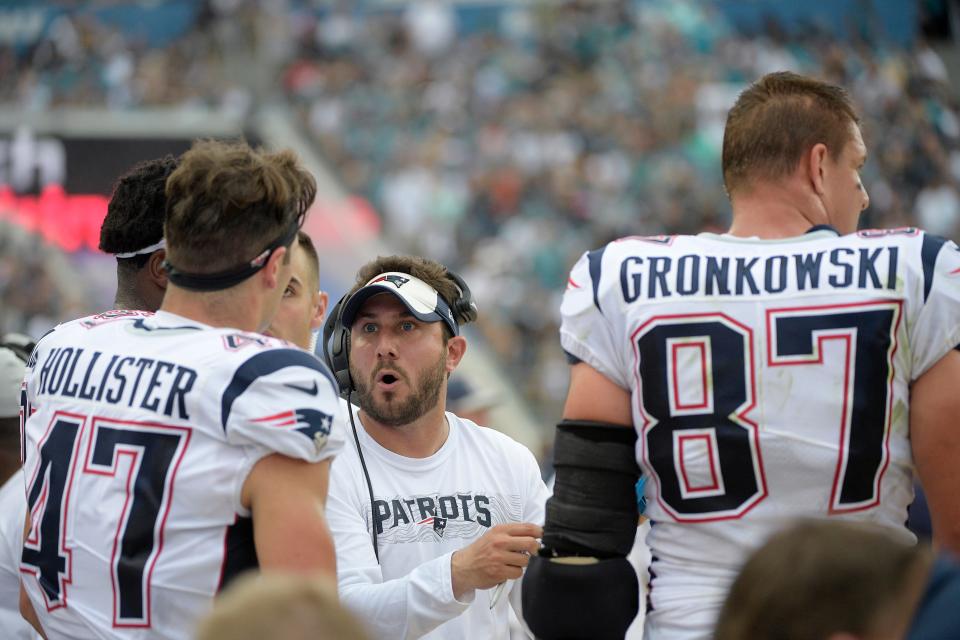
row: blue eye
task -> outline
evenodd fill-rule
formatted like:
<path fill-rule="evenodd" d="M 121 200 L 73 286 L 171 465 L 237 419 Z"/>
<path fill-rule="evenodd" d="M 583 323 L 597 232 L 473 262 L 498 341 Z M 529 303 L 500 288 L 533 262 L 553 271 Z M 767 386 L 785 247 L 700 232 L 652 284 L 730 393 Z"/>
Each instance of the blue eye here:
<path fill-rule="evenodd" d="M 373 333 L 377 331 L 376 325 L 372 323 L 365 323 L 360 330 L 364 333 Z"/>
<path fill-rule="evenodd" d="M 413 322 L 408 321 L 401 324 L 401 328 L 405 331 L 410 331 L 414 330 L 416 326 Z"/>

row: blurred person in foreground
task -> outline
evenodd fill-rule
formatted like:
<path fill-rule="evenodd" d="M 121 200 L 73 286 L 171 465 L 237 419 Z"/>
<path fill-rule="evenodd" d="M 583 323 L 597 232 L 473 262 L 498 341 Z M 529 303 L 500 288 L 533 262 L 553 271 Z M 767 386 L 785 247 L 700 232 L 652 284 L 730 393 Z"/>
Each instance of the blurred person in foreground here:
<path fill-rule="evenodd" d="M 871 524 L 836 521 L 804 521 L 774 535 L 748 559 L 731 588 L 718 619 L 714 640 L 899 640 L 905 638 L 944 640 L 960 636 L 960 623 L 955 611 L 956 599 L 960 594 L 960 567 L 946 557 L 935 559 L 929 546 L 909 544 L 890 536 L 888 532 Z"/>
<path fill-rule="evenodd" d="M 284 292 L 278 309 L 264 334 L 286 340 L 311 353 L 315 350 L 317 341 L 316 332 L 322 327 L 328 303 L 328 294 L 319 289 L 319 262 L 315 247 L 309 236 L 301 230 L 297 235 L 297 239 L 291 248 L 291 278 Z"/>
<path fill-rule="evenodd" d="M 339 603 L 335 584 L 304 576 L 275 574 L 271 575 L 249 575 L 241 577 L 217 599 L 211 612 L 203 619 L 195 636 L 195 640 L 367 640 L 368 636 L 364 633 L 360 622 Z"/>
<path fill-rule="evenodd" d="M 291 152 L 266 153 L 238 144 L 203 141 L 186 153 L 166 182 L 167 214 L 165 223 L 167 288 L 158 312 L 116 310 L 62 324 L 40 340 L 27 365 L 24 448 L 28 518 L 21 562 L 21 613 L 38 629 L 58 638 L 186 637 L 211 605 L 214 594 L 242 570 L 258 566 L 265 571 L 291 571 L 332 578 L 336 571 L 332 541 L 322 514 L 331 457 L 341 448 L 343 434 L 336 392 L 328 371 L 315 357 L 259 334 L 273 317 L 290 276 L 289 249 L 315 194 L 315 183 Z"/>
<path fill-rule="evenodd" d="M 637 612 L 637 578 L 625 557 L 634 540 L 638 508 L 633 486 L 643 469 L 652 558 L 645 632 L 647 640 L 709 638 L 727 590 L 748 553 L 794 517 L 871 521 L 908 544 L 916 539 L 904 526 L 916 469 L 928 495 L 936 544 L 960 551 L 960 491 L 957 381 L 960 375 L 960 251 L 954 243 L 913 228 L 857 231 L 858 217 L 870 202 L 859 175 L 867 156 L 854 108 L 844 89 L 784 71 L 764 76 L 741 94 L 727 117 L 722 154 L 724 178 L 733 209 L 733 224 L 726 235 L 627 237 L 585 254 L 572 270 L 562 305 L 561 342 L 572 363 L 570 388 L 557 434 L 555 495 L 548 504 L 542 551 L 530 564 L 524 583 L 524 609 L 530 629 L 540 638 L 619 638 Z"/>
<path fill-rule="evenodd" d="M 336 541 L 340 595 L 343 603 L 361 618 L 375 638 L 488 639 L 509 637 L 508 610 L 519 607 L 519 580 L 530 555 L 537 550 L 547 490 L 532 452 L 500 432 L 483 428 L 446 410 L 447 383 L 468 347 L 460 326 L 476 319 L 477 310 L 465 282 L 440 264 L 420 257 L 395 256 L 378 258 L 360 268 L 354 287 L 335 308 L 325 328 L 325 352 L 343 393 L 360 404 L 351 408 L 354 446 L 347 446 L 332 469 L 327 515 Z"/>

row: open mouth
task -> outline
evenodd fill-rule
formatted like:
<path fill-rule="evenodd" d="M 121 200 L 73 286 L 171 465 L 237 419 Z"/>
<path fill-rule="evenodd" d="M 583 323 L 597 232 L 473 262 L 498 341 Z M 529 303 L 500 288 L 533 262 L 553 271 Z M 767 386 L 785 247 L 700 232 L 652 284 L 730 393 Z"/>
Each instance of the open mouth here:
<path fill-rule="evenodd" d="M 401 379 L 397 373 L 392 371 L 382 371 L 377 375 L 376 380 L 378 384 L 381 388 L 390 389 L 394 387 Z"/>

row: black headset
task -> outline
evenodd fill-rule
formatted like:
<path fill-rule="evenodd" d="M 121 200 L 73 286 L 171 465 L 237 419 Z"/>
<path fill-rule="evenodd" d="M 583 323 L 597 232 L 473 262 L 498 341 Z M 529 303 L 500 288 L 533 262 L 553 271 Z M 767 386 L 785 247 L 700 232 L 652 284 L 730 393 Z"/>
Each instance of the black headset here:
<path fill-rule="evenodd" d="M 322 339 L 323 358 L 333 373 L 339 388 L 340 395 L 347 400 L 347 408 L 359 459 L 366 482 L 371 510 L 371 535 L 375 556 L 379 564 L 379 548 L 376 527 L 373 517 L 376 512 L 374 492 L 360 444 L 350 397 L 354 387 L 349 368 L 350 328 L 343 325 L 343 313 L 351 296 L 347 292 L 337 303 L 329 315 L 324 325 Z M 453 301 L 447 301 L 457 326 L 475 321 L 478 315 L 478 307 L 466 282 L 455 272 L 447 270 L 446 275 L 457 287 L 458 297 Z"/>
<path fill-rule="evenodd" d="M 354 388 L 349 368 L 350 328 L 343 325 L 343 312 L 351 295 L 345 294 L 336 304 L 324 324 L 322 343 L 324 359 L 335 376 L 341 396 L 346 398 Z M 466 282 L 456 273 L 448 270 L 445 275 L 457 286 L 458 296 L 454 301 L 447 301 L 456 323 L 460 325 L 475 321 L 478 315 L 478 307 Z"/>

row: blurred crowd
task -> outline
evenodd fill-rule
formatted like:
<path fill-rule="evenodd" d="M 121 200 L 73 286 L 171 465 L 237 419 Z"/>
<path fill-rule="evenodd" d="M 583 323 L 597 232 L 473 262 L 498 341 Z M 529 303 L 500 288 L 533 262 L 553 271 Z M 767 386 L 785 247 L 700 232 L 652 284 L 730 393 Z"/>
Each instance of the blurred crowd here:
<path fill-rule="evenodd" d="M 719 166 L 722 119 L 739 90 L 764 73 L 783 68 L 811 74 L 849 88 L 862 111 L 870 156 L 863 177 L 872 201 L 864 226 L 921 226 L 941 235 L 960 238 L 960 111 L 942 59 L 921 41 L 907 50 L 875 37 L 841 40 L 812 26 L 788 35 L 771 21 L 759 33 L 736 32 L 710 3 L 680 0 L 521 3 L 503 12 L 492 28 L 464 30 L 449 2 L 414 0 L 397 9 L 360 13 L 351 2 L 296 3 L 279 0 L 210 0 L 199 4 L 189 28 L 162 47 L 86 16 L 63 15 L 41 43 L 26 53 L 0 47 L 0 100 L 33 109 L 68 104 L 96 104 L 115 108 L 198 104 L 250 114 L 259 102 L 286 98 L 307 134 L 348 191 L 368 199 L 382 216 L 387 241 L 395 250 L 431 256 L 463 272 L 482 308 L 481 330 L 517 383 L 547 420 L 557 416 L 568 372 L 557 339 L 558 307 L 569 268 L 581 253 L 620 236 L 724 230 L 729 214 Z"/>
<path fill-rule="evenodd" d="M 463 270 L 486 314 L 485 334 L 527 393 L 545 412 L 557 411 L 566 386 L 566 369 L 557 342 L 558 309 L 568 270 L 581 253 L 619 236 L 723 231 L 729 216 L 719 165 L 722 125 L 727 109 L 744 85 L 769 71 L 788 69 L 815 75 L 849 88 L 863 113 L 870 158 L 863 177 L 873 202 L 863 222 L 867 226 L 920 225 L 943 236 L 960 237 L 960 120 L 943 61 L 922 42 L 907 51 L 881 42 L 843 41 L 812 27 L 790 37 L 770 22 L 762 33 L 738 34 L 705 2 L 548 3 L 547 7 L 506 12 L 497 30 L 461 35 L 448 5 L 421 1 L 402 14 L 357 21 L 342 11 L 303 31 L 298 59 L 289 66 L 283 82 L 305 125 L 347 188 L 370 199 L 382 214 L 388 237 L 406 250 L 431 256 Z"/>
<path fill-rule="evenodd" d="M 8 221 L 0 219 L 0 334 L 15 331 L 38 338 L 63 319 L 80 316 L 84 313 L 83 299 L 89 294 L 86 282 L 78 282 L 76 278 L 72 278 L 67 259 L 61 251 L 48 245 L 37 235 L 30 233 Z"/>

